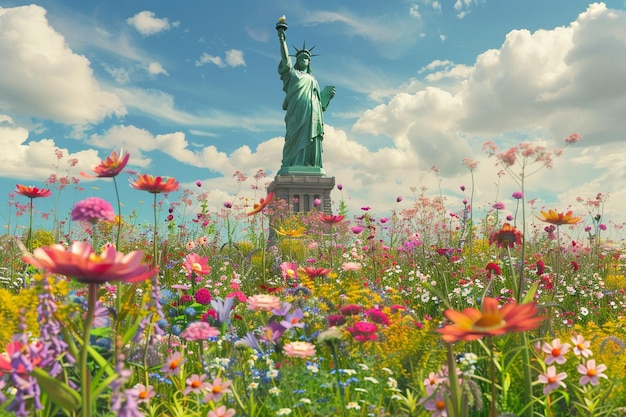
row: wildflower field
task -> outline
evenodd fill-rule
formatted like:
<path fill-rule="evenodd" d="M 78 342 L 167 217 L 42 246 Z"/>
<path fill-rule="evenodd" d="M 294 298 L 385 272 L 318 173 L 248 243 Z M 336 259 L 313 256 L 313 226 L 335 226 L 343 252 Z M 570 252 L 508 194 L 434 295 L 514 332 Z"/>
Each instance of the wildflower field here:
<path fill-rule="evenodd" d="M 335 213 L 293 213 L 290 202 L 267 195 L 239 195 L 212 211 L 201 183 L 184 190 L 176 179 L 125 172 L 130 155 L 114 152 L 88 174 L 117 192 L 120 178 L 129 177 L 131 187 L 150 198 L 153 223 L 139 224 L 132 207 L 79 192 L 70 213 L 41 213 L 36 206 L 40 198 L 54 198 L 81 178 L 53 175 L 40 186 L 18 184 L 9 195 L 8 219 L 0 246 L 0 415 L 35 416 L 250 416 L 626 416 L 626 303 L 623 241 L 605 236 L 620 236 L 620 229 L 603 219 L 603 193 L 580 202 L 588 211 L 576 213 L 567 208 L 536 206 L 526 179 L 537 169 L 548 169 L 559 153 L 528 142 L 503 152 L 489 142 L 484 148 L 502 168 L 502 181 L 515 181 L 520 188 L 512 197 L 517 204 L 514 214 L 504 215 L 501 202 L 484 212 L 474 211 L 473 185 L 459 185 L 468 198 L 458 203 L 423 190 L 391 201 L 383 217 L 366 207 L 347 207 L 342 196 L 350 187 L 338 185 Z M 233 176 L 242 188 L 257 189 L 265 174 L 261 171 L 251 179 L 239 172 Z M 36 219 L 54 216 L 53 228 L 38 228 Z M 476 163 L 467 159 L 463 164 L 473 173 Z M 581 138 L 574 134 L 566 139 L 569 144 Z"/>

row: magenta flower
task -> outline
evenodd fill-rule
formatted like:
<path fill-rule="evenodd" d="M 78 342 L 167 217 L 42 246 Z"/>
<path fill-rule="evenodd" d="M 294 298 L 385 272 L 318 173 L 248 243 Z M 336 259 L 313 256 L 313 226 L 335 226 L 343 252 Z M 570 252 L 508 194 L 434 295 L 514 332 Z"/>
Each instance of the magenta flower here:
<path fill-rule="evenodd" d="M 603 378 L 608 379 L 607 375 L 603 373 L 607 368 L 607 366 L 603 364 L 597 365 L 595 359 L 589 359 L 586 364 L 580 364 L 577 366 L 577 370 L 582 376 L 579 380 L 580 385 L 585 385 L 588 383 L 596 387 L 599 383 L 599 378 Z"/>
<path fill-rule="evenodd" d="M 403 200 L 403 197 L 401 196 L 397 196 L 396 200 L 398 204 L 399 203 Z"/>
<path fill-rule="evenodd" d="M 378 339 L 378 329 L 376 325 L 368 322 L 364 322 L 357 322 L 352 326 L 348 327 L 347 330 L 351 333 L 355 340 L 364 342 Z"/>
<path fill-rule="evenodd" d="M 351 231 L 355 234 L 359 234 L 363 231 L 363 227 L 359 226 L 353 226 L 351 229 Z"/>
<path fill-rule="evenodd" d="M 71 212 L 71 217 L 73 221 L 85 221 L 94 224 L 101 220 L 113 221 L 115 218 L 115 213 L 111 204 L 108 202 L 98 197 L 89 197 L 75 204 Z"/>
<path fill-rule="evenodd" d="M 514 199 L 518 199 L 518 200 L 523 198 L 524 196 L 522 192 L 518 191 L 517 191 L 513 193 L 512 196 Z"/>
<path fill-rule="evenodd" d="M 546 384 L 542 392 L 547 395 L 554 390 L 560 387 L 566 388 L 566 383 L 562 382 L 567 376 L 566 372 L 556 373 L 556 366 L 549 366 L 546 372 L 539 375 L 537 380 L 541 383 Z"/>
<path fill-rule="evenodd" d="M 369 309 L 365 312 L 367 316 L 371 321 L 388 326 L 390 323 L 390 321 L 388 317 L 385 313 L 380 310 L 375 308 L 370 308 L 372 309 Z"/>
<path fill-rule="evenodd" d="M 505 207 L 504 203 L 500 202 L 496 202 L 493 206 L 494 209 L 499 210 L 504 210 L 505 208 Z"/>

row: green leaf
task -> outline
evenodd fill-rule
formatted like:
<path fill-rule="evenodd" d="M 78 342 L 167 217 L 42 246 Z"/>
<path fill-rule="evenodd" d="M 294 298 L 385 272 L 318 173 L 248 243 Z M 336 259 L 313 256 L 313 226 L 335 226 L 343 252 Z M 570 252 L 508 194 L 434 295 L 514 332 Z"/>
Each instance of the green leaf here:
<path fill-rule="evenodd" d="M 46 392 L 53 403 L 65 410 L 72 411 L 76 410 L 80 406 L 81 398 L 78 393 L 62 381 L 59 380 L 52 377 L 44 370 L 40 368 L 34 367 L 32 373 L 32 374 L 36 379 L 42 391 Z"/>
<path fill-rule="evenodd" d="M 522 304 L 528 303 L 532 301 L 533 301 L 534 297 L 539 285 L 539 280 L 533 283 L 529 290 L 525 295 L 522 301 Z"/>

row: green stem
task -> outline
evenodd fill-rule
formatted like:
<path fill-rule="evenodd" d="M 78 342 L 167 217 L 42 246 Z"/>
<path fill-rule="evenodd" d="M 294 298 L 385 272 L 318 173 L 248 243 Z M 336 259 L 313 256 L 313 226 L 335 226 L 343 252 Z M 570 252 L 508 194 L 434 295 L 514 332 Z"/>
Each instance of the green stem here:
<path fill-rule="evenodd" d="M 453 349 L 452 343 L 447 343 L 447 354 L 448 374 L 448 378 L 450 386 L 450 406 L 448 410 L 448 415 L 451 417 L 463 417 L 463 404 L 462 393 L 457 374 L 456 359 Z"/>
<path fill-rule="evenodd" d="M 92 417 L 91 384 L 91 375 L 87 363 L 88 352 L 90 341 L 90 332 L 92 327 L 97 297 L 98 285 L 97 283 L 89 283 L 88 292 L 88 300 L 87 311 L 83 329 L 83 344 L 80 351 L 79 370 L 81 377 L 81 392 L 82 402 L 81 417 Z"/>
<path fill-rule="evenodd" d="M 154 197 L 153 205 L 154 221 L 153 242 L 153 265 L 156 266 L 157 264 L 157 235 L 158 231 L 157 216 L 157 193 L 153 193 Z"/>
<path fill-rule="evenodd" d="M 533 408 L 532 387 L 531 364 L 528 342 L 528 338 L 526 332 L 521 332 L 522 342 L 522 354 L 523 366 L 524 388 L 523 399 L 525 404 L 528 404 L 524 415 L 527 417 L 534 417 L 534 412 Z"/>
<path fill-rule="evenodd" d="M 491 338 L 487 338 L 489 345 L 489 367 L 491 382 L 491 398 L 490 413 L 490 417 L 497 417 L 497 407 L 496 409 L 497 400 L 496 381 L 494 357 L 494 350 Z"/>

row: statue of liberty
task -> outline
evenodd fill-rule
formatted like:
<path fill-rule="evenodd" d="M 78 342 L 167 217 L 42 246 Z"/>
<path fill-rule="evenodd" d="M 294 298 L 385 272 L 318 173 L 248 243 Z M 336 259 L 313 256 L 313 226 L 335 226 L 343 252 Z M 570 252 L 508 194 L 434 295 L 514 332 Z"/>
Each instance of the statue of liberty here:
<path fill-rule="evenodd" d="M 329 86 L 320 91 L 319 84 L 311 72 L 310 62 L 313 48 L 307 49 L 304 43 L 302 49 L 296 49 L 295 55 L 296 61 L 293 65 L 288 52 L 285 33 L 287 26 L 283 16 L 276 25 L 280 46 L 281 60 L 278 69 L 286 96 L 283 103 L 283 108 L 286 112 L 285 116 L 286 130 L 281 168 L 277 174 L 302 173 L 323 174 L 322 155 L 322 144 L 324 133 L 323 113 L 335 94 L 335 87 Z"/>

